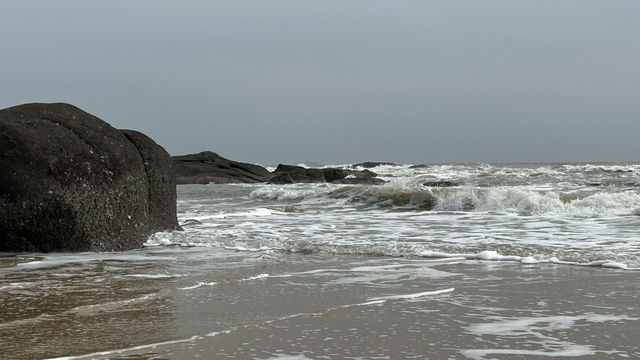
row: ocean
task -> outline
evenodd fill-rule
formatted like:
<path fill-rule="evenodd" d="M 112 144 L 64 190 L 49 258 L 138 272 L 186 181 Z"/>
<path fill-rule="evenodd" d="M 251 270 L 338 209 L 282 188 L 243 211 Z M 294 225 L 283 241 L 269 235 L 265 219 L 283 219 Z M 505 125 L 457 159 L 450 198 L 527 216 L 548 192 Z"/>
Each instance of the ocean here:
<path fill-rule="evenodd" d="M 382 165 L 371 169 L 388 182 L 383 185 L 299 184 L 218 184 L 178 186 L 178 217 L 185 230 L 153 235 L 142 249 L 119 253 L 1 254 L 0 268 L 0 359 L 133 359 L 545 359 L 549 358 L 614 359 L 640 358 L 640 297 L 640 164 L 482 164 Z"/>

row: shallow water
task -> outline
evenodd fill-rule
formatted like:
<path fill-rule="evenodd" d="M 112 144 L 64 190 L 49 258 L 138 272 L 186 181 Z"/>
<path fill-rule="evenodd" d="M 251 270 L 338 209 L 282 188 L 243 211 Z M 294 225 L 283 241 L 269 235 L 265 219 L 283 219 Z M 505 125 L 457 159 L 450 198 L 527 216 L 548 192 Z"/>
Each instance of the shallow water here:
<path fill-rule="evenodd" d="M 528 265 L 514 262 L 449 259 L 416 259 L 373 256 L 245 252 L 221 249 L 184 248 L 172 246 L 118 254 L 46 255 L 36 264 L 28 263 L 19 271 L 3 268 L 2 316 L 0 325 L 3 359 L 64 358 L 73 359 L 177 359 L 208 358 L 277 359 L 281 358 L 310 359 L 349 358 L 353 359 L 440 358 L 500 359 L 560 357 L 595 359 L 638 358 L 640 349 L 636 339 L 640 321 L 638 273 L 634 271 L 552 264 Z"/>
<path fill-rule="evenodd" d="M 278 185 L 191 185 L 178 187 L 179 220 L 196 219 L 181 232 L 159 233 L 150 238 L 144 249 L 119 253 L 51 254 L 5 254 L 0 257 L 0 359 L 78 358 L 146 359 L 239 358 L 246 359 L 392 359 L 403 358 L 464 359 L 540 359 L 556 357 L 590 359 L 640 358 L 640 348 L 636 340 L 640 322 L 640 265 L 639 166 L 635 165 L 440 165 L 415 170 L 403 165 L 374 168 L 390 183 L 379 187 L 318 184 Z M 453 180 L 461 185 L 448 188 L 427 188 L 421 183 L 436 179 Z"/>

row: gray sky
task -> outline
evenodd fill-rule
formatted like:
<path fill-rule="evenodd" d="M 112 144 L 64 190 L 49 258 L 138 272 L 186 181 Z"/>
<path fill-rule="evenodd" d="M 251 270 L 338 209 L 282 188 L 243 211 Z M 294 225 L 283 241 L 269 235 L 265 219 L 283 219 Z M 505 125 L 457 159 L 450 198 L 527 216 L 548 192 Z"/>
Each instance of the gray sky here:
<path fill-rule="evenodd" d="M 0 108 L 27 102 L 69 102 L 120 128 L 132 128 L 148 134 L 174 155 L 211 150 L 233 159 L 264 164 L 309 162 L 338 163 L 372 160 L 414 163 L 437 162 L 640 161 L 640 1 L 539 0 L 469 1 L 289 0 L 171 1 L 3 0 L 0 15 Z"/>

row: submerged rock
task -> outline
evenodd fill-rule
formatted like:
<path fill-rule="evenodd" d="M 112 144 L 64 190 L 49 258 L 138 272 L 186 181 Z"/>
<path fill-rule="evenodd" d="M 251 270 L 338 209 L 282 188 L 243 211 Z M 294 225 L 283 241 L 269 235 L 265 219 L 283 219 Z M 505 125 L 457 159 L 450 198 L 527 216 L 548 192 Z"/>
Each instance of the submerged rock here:
<path fill-rule="evenodd" d="M 172 157 L 178 185 L 179 184 L 237 183 L 255 183 L 266 182 L 270 180 L 273 174 L 261 166 L 252 164 L 238 162 L 227 159 L 211 151 L 206 151 L 198 153 Z"/>
<path fill-rule="evenodd" d="M 423 183 L 423 186 L 434 187 L 450 187 L 459 186 L 459 184 L 453 181 L 445 180 L 439 180 L 435 181 L 431 181 Z"/>
<path fill-rule="evenodd" d="M 0 110 L 0 216 L 0 251 L 109 251 L 139 248 L 153 232 L 177 229 L 175 183 L 169 154 L 148 137 L 134 131 L 119 131 L 100 119 L 71 105 L 59 104 L 27 104 Z"/>

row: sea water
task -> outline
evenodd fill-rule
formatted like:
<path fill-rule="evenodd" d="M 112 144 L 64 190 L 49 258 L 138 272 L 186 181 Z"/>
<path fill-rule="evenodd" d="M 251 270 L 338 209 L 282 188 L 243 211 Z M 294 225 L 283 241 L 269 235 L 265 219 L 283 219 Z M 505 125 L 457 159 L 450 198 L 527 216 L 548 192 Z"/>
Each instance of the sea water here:
<path fill-rule="evenodd" d="M 386 165 L 373 168 L 385 185 L 293 184 L 215 184 L 178 186 L 178 217 L 185 230 L 152 235 L 143 249 L 120 253 L 60 254 L 6 254 L 0 257 L 0 358 L 116 358 L 175 359 L 200 358 L 315 359 L 431 358 L 435 359 L 590 358 L 639 358 L 640 299 L 640 164 L 469 164 L 463 165 Z"/>
<path fill-rule="evenodd" d="M 471 259 L 564 263 L 586 266 L 640 268 L 640 165 L 481 165 L 381 166 L 374 168 L 387 183 L 379 186 L 320 184 L 269 185 L 192 185 L 179 187 L 179 214 L 182 220 L 198 220 L 199 224 L 186 227 L 184 233 L 158 234 L 148 241 L 147 246 L 174 244 L 231 248 L 248 251 L 283 251 L 312 253 L 431 257 L 463 257 Z M 443 180 L 451 181 L 458 186 L 430 187 L 422 184 Z"/>

